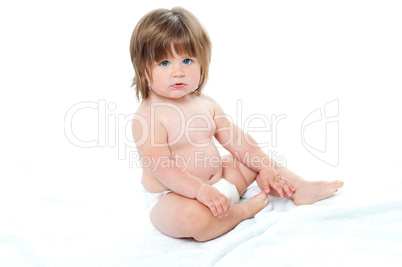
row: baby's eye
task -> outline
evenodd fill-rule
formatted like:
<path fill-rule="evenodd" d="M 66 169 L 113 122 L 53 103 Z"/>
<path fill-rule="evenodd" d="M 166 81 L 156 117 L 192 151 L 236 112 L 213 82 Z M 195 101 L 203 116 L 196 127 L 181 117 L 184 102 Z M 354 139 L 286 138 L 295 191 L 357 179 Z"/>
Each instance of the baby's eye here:
<path fill-rule="evenodd" d="M 190 59 L 184 59 L 183 62 L 185 64 L 189 64 L 193 61 Z"/>
<path fill-rule="evenodd" d="M 169 65 L 169 62 L 165 60 L 166 61 L 162 61 L 160 64 L 161 66 L 165 66 Z"/>

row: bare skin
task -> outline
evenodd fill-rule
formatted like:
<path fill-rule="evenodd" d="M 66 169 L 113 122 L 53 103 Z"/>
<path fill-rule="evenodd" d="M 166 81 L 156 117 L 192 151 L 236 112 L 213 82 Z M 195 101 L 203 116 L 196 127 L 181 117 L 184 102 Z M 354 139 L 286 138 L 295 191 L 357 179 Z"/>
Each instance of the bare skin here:
<path fill-rule="evenodd" d="M 282 194 L 276 190 L 264 191 L 268 194 L 280 197 L 287 197 L 293 200 L 296 205 L 305 205 L 312 204 L 316 202 L 331 197 L 340 188 L 345 184 L 341 181 L 336 180 L 334 181 L 309 181 L 305 180 L 285 167 L 275 167 L 281 177 L 286 177 L 286 180 L 289 181 L 293 190 L 290 194 Z M 227 178 L 229 181 L 237 186 L 240 196 L 244 193 L 249 185 L 255 180 L 256 180 L 260 188 L 265 188 L 258 174 L 243 164 L 238 162 L 237 165 L 240 166 L 236 169 L 233 165 L 233 157 L 230 155 L 224 157 L 230 158 L 231 164 L 224 164 L 224 177 L 232 177 L 238 175 L 242 175 L 246 179 L 233 179 Z"/>
<path fill-rule="evenodd" d="M 293 195 L 291 199 L 293 200 L 296 205 L 303 205 L 312 204 L 318 201 L 328 198 L 338 191 L 338 189 L 342 187 L 344 183 L 341 181 L 313 181 L 315 182 L 307 181 L 301 181 L 300 185 Z"/>
<path fill-rule="evenodd" d="M 200 241 L 213 239 L 229 231 L 242 221 L 253 217 L 269 203 L 268 194 L 292 199 L 296 205 L 309 204 L 329 197 L 344 184 L 340 181 L 326 182 L 308 182 L 284 167 L 279 166 L 265 154 L 252 138 L 229 120 L 219 105 L 212 99 L 202 94 L 198 96 L 192 94 L 200 79 L 200 66 L 197 59 L 174 53 L 171 57 L 152 66 L 152 77 L 149 97 L 140 105 L 133 120 L 133 136 L 144 164 L 142 182 L 146 190 L 153 193 L 169 190 L 174 191 L 160 199 L 151 211 L 150 218 L 155 227 L 165 234 L 176 238 L 191 237 Z M 222 177 L 235 185 L 240 196 L 255 180 L 262 189 L 261 193 L 245 202 L 231 206 L 227 198 L 211 185 L 215 183 Z M 212 139 L 214 137 L 231 155 L 221 157 Z"/>
<path fill-rule="evenodd" d="M 218 237 L 231 230 L 242 221 L 248 219 L 252 218 L 260 211 L 270 203 L 267 196 L 263 191 L 261 193 L 240 204 L 233 205 L 227 216 L 214 216 L 208 208 L 196 200 L 185 198 L 175 193 L 168 194 L 159 200 L 152 210 L 150 216 L 151 220 L 157 229 L 169 236 L 177 238 L 182 238 L 191 237 L 198 241 L 207 241 Z"/>
<path fill-rule="evenodd" d="M 192 237 L 199 241 L 205 241 L 216 238 L 229 231 L 242 221 L 246 219 L 252 218 L 260 211 L 269 204 L 268 196 L 263 190 L 261 193 L 240 204 L 233 205 L 226 217 L 222 212 L 215 217 L 209 209 L 198 201 L 184 197 L 175 193 L 171 193 L 161 198 L 152 210 L 150 216 L 151 220 L 157 229 L 163 233 L 172 237 L 179 238 Z M 293 200 L 296 205 L 311 204 L 315 202 L 332 196 L 337 189 L 343 186 L 343 182 L 339 181 L 328 182 L 326 181 L 305 181 L 287 169 L 282 167 L 278 170 L 282 174 L 286 174 L 296 185 L 293 192 L 287 196 Z M 241 163 L 236 161 L 231 155 L 225 156 L 223 171 L 223 177 L 237 186 L 239 194 L 243 194 L 250 185 L 257 179 L 257 184 L 261 183 L 257 173 L 253 171 Z M 283 193 L 278 192 L 277 190 L 271 189 L 270 194 L 276 196 L 283 197 Z"/>

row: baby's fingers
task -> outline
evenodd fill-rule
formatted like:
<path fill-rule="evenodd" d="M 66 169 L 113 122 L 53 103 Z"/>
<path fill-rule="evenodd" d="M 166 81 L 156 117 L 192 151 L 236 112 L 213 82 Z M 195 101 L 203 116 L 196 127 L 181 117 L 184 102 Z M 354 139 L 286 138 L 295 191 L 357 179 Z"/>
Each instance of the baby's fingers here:
<path fill-rule="evenodd" d="M 293 187 L 292 183 L 285 178 L 283 177 L 281 177 L 281 181 L 283 181 L 290 190 L 291 192 L 295 192 L 295 188 Z"/>
<path fill-rule="evenodd" d="M 281 184 L 282 188 L 282 189 L 286 194 L 290 199 L 292 195 L 292 193 L 290 189 L 287 184 L 283 181 L 278 182 Z"/>
<path fill-rule="evenodd" d="M 281 183 L 279 180 L 277 183 L 273 183 L 275 184 L 271 186 L 274 188 L 281 198 L 284 198 L 284 195 L 283 190 L 281 184 Z"/>
<path fill-rule="evenodd" d="M 220 218 L 224 217 L 222 216 L 227 216 L 230 208 L 230 203 L 227 198 L 223 195 L 221 195 L 221 197 L 215 202 L 215 206 L 217 210 L 217 216 Z"/>
<path fill-rule="evenodd" d="M 271 193 L 270 192 L 270 184 L 268 179 L 266 178 L 262 178 L 261 176 L 262 190 L 267 194 Z"/>
<path fill-rule="evenodd" d="M 281 181 L 282 185 L 283 183 L 282 187 L 285 192 L 288 196 L 290 199 L 295 190 L 289 181 L 284 178 L 282 178 Z"/>
<path fill-rule="evenodd" d="M 226 217 L 227 216 L 231 207 L 230 201 L 223 195 L 222 194 L 221 205 L 222 203 L 223 213 Z"/>
<path fill-rule="evenodd" d="M 221 218 L 223 216 L 224 212 L 224 204 L 219 200 L 221 199 L 215 199 L 213 202 L 214 208 L 215 206 L 216 213 L 214 213 L 214 216 L 218 216 L 216 217 Z"/>
<path fill-rule="evenodd" d="M 218 216 L 218 211 L 214 203 L 212 202 L 206 207 L 208 207 L 214 216 Z"/>

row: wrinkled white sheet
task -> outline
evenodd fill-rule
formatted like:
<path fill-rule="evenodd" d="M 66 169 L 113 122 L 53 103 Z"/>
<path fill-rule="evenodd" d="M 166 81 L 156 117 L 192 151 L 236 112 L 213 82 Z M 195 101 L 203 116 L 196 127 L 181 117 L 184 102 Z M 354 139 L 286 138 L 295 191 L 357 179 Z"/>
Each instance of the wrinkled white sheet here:
<path fill-rule="evenodd" d="M 252 266 L 270 265 L 275 266 L 348 266 L 378 264 L 397 266 L 402 263 L 402 235 L 400 230 L 402 226 L 402 197 L 397 195 L 390 196 L 388 191 L 385 195 L 377 194 L 373 199 L 368 193 L 357 202 L 345 192 L 341 191 L 334 197 L 312 205 L 296 207 L 292 201 L 271 197 L 273 209 L 271 212 L 262 212 L 253 219 L 242 222 L 232 231 L 218 239 L 203 243 L 198 243 L 191 240 L 173 240 L 150 230 L 147 237 L 140 241 L 136 250 L 138 263 L 144 266 L 159 265 L 184 266 L 188 265 L 203 266 L 241 266 L 245 265 Z M 399 177 L 394 184 L 400 188 L 402 184 Z M 394 192 L 399 192 L 396 187 Z"/>
<path fill-rule="evenodd" d="M 157 231 L 148 220 L 144 205 L 141 201 L 141 190 L 130 180 L 108 189 L 105 183 L 101 191 L 105 195 L 92 194 L 92 200 L 84 198 L 84 194 L 61 195 L 47 194 L 40 190 L 40 183 L 33 187 L 22 187 L 18 184 L 8 184 L 8 190 L 21 188 L 20 192 L 38 191 L 43 193 L 19 195 L 17 190 L 1 193 L 0 248 L 0 266 L 209 266 L 213 265 L 220 266 L 251 264 L 251 266 L 265 264 L 276 266 L 333 266 L 375 263 L 396 266 L 402 262 L 402 236 L 400 231 L 402 224 L 402 196 L 398 193 L 402 190 L 401 167 L 387 172 L 387 183 L 379 186 L 372 185 L 361 187 L 356 183 L 348 184 L 333 197 L 309 206 L 295 206 L 292 201 L 271 197 L 271 206 L 252 219 L 243 222 L 230 232 L 212 241 L 200 243 L 190 239 L 175 239 L 165 236 Z M 84 185 L 89 192 L 94 185 Z M 255 190 L 249 192 L 246 197 L 255 194 Z M 360 196 L 356 199 L 356 194 L 361 188 Z"/>

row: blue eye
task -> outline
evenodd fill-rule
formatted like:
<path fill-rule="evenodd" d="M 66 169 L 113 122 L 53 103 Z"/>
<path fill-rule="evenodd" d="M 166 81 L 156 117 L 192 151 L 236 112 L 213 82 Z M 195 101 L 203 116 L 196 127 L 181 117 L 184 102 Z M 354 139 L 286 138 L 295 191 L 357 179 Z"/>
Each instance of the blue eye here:
<path fill-rule="evenodd" d="M 193 61 L 190 59 L 184 59 L 183 62 L 185 64 L 189 64 Z"/>
<path fill-rule="evenodd" d="M 165 66 L 169 65 L 169 62 L 165 60 L 166 61 L 162 61 L 160 64 L 161 66 Z"/>

